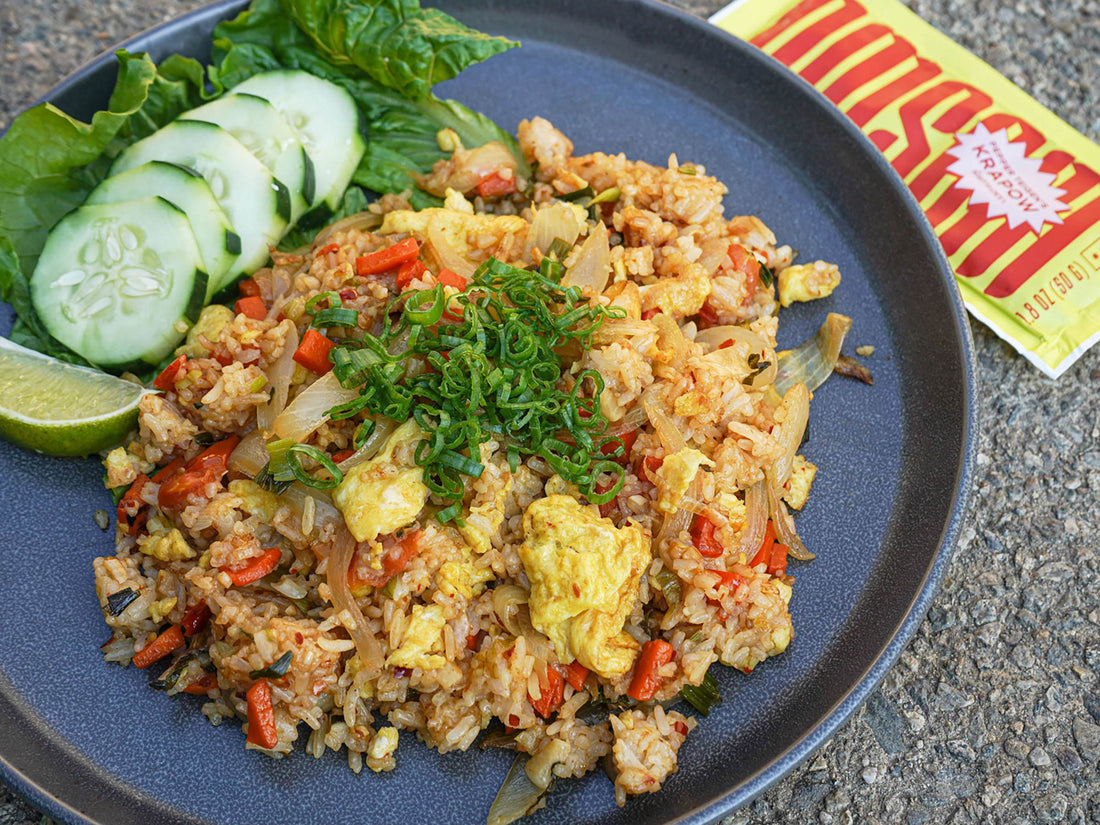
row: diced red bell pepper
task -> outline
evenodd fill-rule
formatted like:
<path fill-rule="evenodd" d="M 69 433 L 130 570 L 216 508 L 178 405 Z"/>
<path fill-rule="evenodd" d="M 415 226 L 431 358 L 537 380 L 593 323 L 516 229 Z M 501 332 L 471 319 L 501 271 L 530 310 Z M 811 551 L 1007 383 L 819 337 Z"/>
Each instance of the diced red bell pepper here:
<path fill-rule="evenodd" d="M 142 669 L 160 660 L 185 644 L 183 635 L 179 627 L 172 625 L 144 648 L 133 656 L 132 661 L 136 668 Z"/>
<path fill-rule="evenodd" d="M 716 311 L 707 300 L 700 309 L 697 316 L 699 328 L 704 329 L 718 325 L 719 319 Z"/>
<path fill-rule="evenodd" d="M 219 569 L 228 574 L 234 586 L 245 586 L 261 579 L 270 573 L 276 568 L 281 557 L 281 552 L 278 547 L 265 548 L 261 555 L 253 558 L 239 567 L 224 567 Z"/>
<path fill-rule="evenodd" d="M 723 555 L 724 547 L 715 536 L 715 525 L 708 519 L 696 513 L 693 519 L 690 530 L 690 534 L 694 545 L 699 551 L 701 555 L 707 558 L 717 558 Z"/>
<path fill-rule="evenodd" d="M 531 699 L 532 705 L 536 713 L 544 719 L 548 719 L 561 705 L 564 700 L 564 689 L 565 679 L 554 667 L 547 665 L 545 680 L 540 680 L 540 699 Z"/>
<path fill-rule="evenodd" d="M 774 523 L 769 519 L 766 526 L 765 535 L 760 549 L 750 562 L 749 567 L 755 567 L 762 563 L 766 564 L 769 562 L 773 543 L 776 541 L 776 533 Z"/>
<path fill-rule="evenodd" d="M 427 267 L 419 260 L 415 259 L 402 264 L 397 273 L 396 280 L 396 285 L 399 290 L 405 290 L 412 281 L 418 279 L 428 271 Z"/>
<path fill-rule="evenodd" d="M 336 343 L 314 329 L 309 329 L 304 334 L 298 347 L 293 356 L 293 360 L 312 372 L 321 375 L 325 374 L 333 368 L 328 355 Z"/>
<path fill-rule="evenodd" d="M 331 243 L 323 247 L 322 247 L 316 251 L 315 256 L 326 255 L 330 253 L 337 252 L 339 249 L 339 245 L 336 243 Z"/>
<path fill-rule="evenodd" d="M 186 355 L 180 355 L 169 364 L 153 381 L 153 387 L 166 392 L 174 391 L 176 382 L 181 374 L 186 371 L 187 359 Z"/>
<path fill-rule="evenodd" d="M 234 312 L 237 314 L 243 314 L 247 317 L 254 320 L 264 320 L 267 316 L 267 308 L 262 299 L 258 296 L 246 296 L 237 300 L 234 305 Z"/>
<path fill-rule="evenodd" d="M 158 494 L 158 504 L 163 508 L 174 509 L 185 505 L 191 496 L 201 494 L 208 484 L 220 481 L 227 471 L 229 457 L 239 442 L 239 436 L 233 435 L 210 446 L 188 463 L 182 472 L 167 477 L 161 484 Z"/>
<path fill-rule="evenodd" d="M 122 525 L 127 525 L 127 535 L 135 535 L 144 523 L 147 517 L 146 504 L 140 497 L 143 487 L 151 480 L 144 474 L 140 473 L 120 500 L 116 512 L 117 524 Z"/>
<path fill-rule="evenodd" d="M 514 193 L 516 189 L 515 177 L 512 175 L 506 178 L 499 171 L 495 171 L 480 180 L 476 187 L 478 195 L 482 197 L 492 197 Z"/>
<path fill-rule="evenodd" d="M 644 644 L 634 667 L 634 673 L 626 694 L 636 701 L 648 701 L 653 698 L 660 686 L 662 679 L 658 672 L 662 667 L 672 661 L 674 654 L 674 648 L 666 641 L 658 639 L 649 641 Z"/>
<path fill-rule="evenodd" d="M 255 278 L 251 277 L 242 281 L 238 285 L 238 291 L 241 296 L 246 297 L 261 296 L 261 288 Z"/>
<path fill-rule="evenodd" d="M 212 674 L 205 674 L 196 680 L 189 683 L 183 688 L 183 692 L 193 695 L 206 695 L 209 690 L 217 688 L 218 684 L 216 677 Z"/>
<path fill-rule="evenodd" d="M 211 611 L 205 600 L 201 600 L 186 610 L 181 623 L 182 630 L 185 637 L 191 637 L 197 635 L 203 631 L 207 626 L 211 617 Z"/>
<path fill-rule="evenodd" d="M 378 274 L 393 270 L 408 262 L 415 260 L 419 255 L 419 245 L 415 238 L 409 237 L 393 245 L 356 258 L 356 271 L 359 276 L 364 276 Z"/>
<path fill-rule="evenodd" d="M 578 661 L 574 660 L 573 662 L 566 666 L 565 680 L 576 692 L 584 689 L 585 683 L 590 671 Z"/>
<path fill-rule="evenodd" d="M 247 741 L 253 744 L 266 749 L 273 749 L 278 743 L 277 729 L 275 723 L 272 696 L 270 686 L 266 679 L 260 678 L 246 692 L 248 719 Z"/>
<path fill-rule="evenodd" d="M 444 268 L 440 270 L 436 278 L 439 284 L 461 290 L 465 289 L 467 282 L 465 278 L 449 269 Z"/>
<path fill-rule="evenodd" d="M 345 449 L 338 451 L 331 456 L 331 460 L 335 463 L 339 464 L 341 462 L 352 456 L 355 451 L 351 449 Z"/>
<path fill-rule="evenodd" d="M 393 576 L 403 571 L 419 549 L 421 530 L 407 532 L 400 540 L 384 543 L 386 547 L 381 559 L 381 569 L 370 568 L 361 576 L 357 566 L 353 566 L 348 573 L 348 585 L 353 588 L 365 585 L 376 587 L 384 586 Z"/>
<path fill-rule="evenodd" d="M 631 451 L 638 435 L 638 431 L 635 429 L 619 434 L 615 439 L 604 444 L 601 448 L 601 453 L 606 456 L 611 456 L 620 445 L 624 448 L 621 456 L 611 459 L 624 466 L 628 464 Z"/>

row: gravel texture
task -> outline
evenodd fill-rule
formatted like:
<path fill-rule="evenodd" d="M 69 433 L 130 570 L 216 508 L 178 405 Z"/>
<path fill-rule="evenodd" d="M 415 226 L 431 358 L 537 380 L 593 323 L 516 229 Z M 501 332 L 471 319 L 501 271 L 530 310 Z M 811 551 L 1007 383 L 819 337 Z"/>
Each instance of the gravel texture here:
<path fill-rule="evenodd" d="M 952 823 L 1100 823 L 1100 575 L 1100 346 L 1094 348 L 1057 382 L 1049 381 L 977 322 L 973 322 L 982 403 L 976 491 L 964 534 L 941 591 L 917 635 L 865 706 L 822 748 L 784 780 L 723 823 Z M 1100 3 L 1095 0 L 973 0 L 908 0 L 906 5 L 988 62 L 1094 141 L 1100 139 Z M 127 36 L 201 5 L 193 0 L 5 0 L 0 7 L 0 126 L 83 62 Z M 0 784 L 0 825 L 39 823 L 44 817 Z M 704 16 L 722 4 L 680 0 L 675 4 Z"/>

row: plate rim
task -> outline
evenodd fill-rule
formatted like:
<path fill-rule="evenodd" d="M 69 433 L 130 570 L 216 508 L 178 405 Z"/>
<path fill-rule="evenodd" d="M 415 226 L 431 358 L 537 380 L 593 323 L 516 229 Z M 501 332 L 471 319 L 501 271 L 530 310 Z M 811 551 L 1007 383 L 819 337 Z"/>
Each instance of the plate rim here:
<path fill-rule="evenodd" d="M 959 431 L 961 447 L 952 482 L 954 494 L 930 564 L 905 609 L 902 618 L 870 664 L 817 721 L 771 761 L 711 802 L 665 821 L 670 824 L 699 825 L 711 824 L 743 807 L 791 773 L 839 730 L 879 685 L 921 625 L 936 595 L 961 539 L 962 527 L 973 500 L 972 483 L 979 435 L 980 401 L 977 393 L 976 356 L 973 335 L 955 277 L 940 242 L 908 186 L 864 133 L 821 92 L 778 60 L 702 18 L 660 0 L 604 0 L 622 6 L 675 17 L 704 37 L 718 37 L 742 59 L 752 60 L 784 75 L 801 93 L 815 100 L 819 110 L 861 147 L 902 200 L 914 226 L 937 263 L 936 276 L 946 286 L 950 305 L 950 320 L 956 336 L 961 383 L 960 401 L 966 410 Z M 218 0 L 143 30 L 85 62 L 22 111 L 51 100 L 80 85 L 112 61 L 117 50 L 142 51 L 162 32 L 211 20 L 215 24 L 246 9 L 250 0 Z M 59 794 L 18 770 L 0 749 L 0 779 L 44 813 L 72 825 L 111 825 L 105 820 L 90 818 L 66 802 Z M 0 671 L 0 702 L 25 713 L 23 728 L 48 728 L 34 708 L 12 689 L 6 677 Z M 127 798 L 154 811 L 160 800 L 116 778 L 130 792 Z M 51 730 L 40 740 L 63 750 L 72 744 Z M 107 772 L 81 755 L 77 757 L 94 777 Z M 199 821 L 179 810 L 173 813 L 190 821 Z M 490 0 L 484 7 L 491 12 L 496 3 Z"/>

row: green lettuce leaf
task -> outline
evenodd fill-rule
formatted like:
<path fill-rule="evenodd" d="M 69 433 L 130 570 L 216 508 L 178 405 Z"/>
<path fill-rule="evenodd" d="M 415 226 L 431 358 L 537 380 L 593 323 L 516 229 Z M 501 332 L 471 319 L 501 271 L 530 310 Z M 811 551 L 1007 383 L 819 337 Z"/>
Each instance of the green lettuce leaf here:
<path fill-rule="evenodd" d="M 331 49 L 319 55 L 317 41 L 293 21 L 306 14 L 305 10 L 292 15 L 294 7 L 313 9 L 324 4 L 317 0 L 256 0 L 246 12 L 216 27 L 213 54 L 216 68 L 214 74 L 223 85 L 232 87 L 256 73 L 279 67 L 301 69 L 343 86 L 354 97 L 368 126 L 368 147 L 353 177 L 354 183 L 376 192 L 411 192 L 410 201 L 415 208 L 440 205 L 441 200 L 416 188 L 416 175 L 428 173 L 436 161 L 449 156 L 438 148 L 435 134 L 446 127 L 455 130 L 466 147 L 475 147 L 494 140 L 504 143 L 516 158 L 521 176 L 530 177 L 530 169 L 512 136 L 488 118 L 453 100 L 442 100 L 429 93 L 415 101 L 360 70 L 369 57 L 369 49 L 355 58 L 334 58 Z M 391 5 L 379 0 L 343 7 L 347 14 L 340 24 L 334 11 L 327 12 L 326 31 L 350 30 L 363 19 L 366 9 L 389 9 Z M 440 78 L 430 74 L 424 79 L 430 84 Z M 478 43 L 486 36 L 473 32 Z"/>
<path fill-rule="evenodd" d="M 335 65 L 349 64 L 359 68 L 378 84 L 412 100 L 426 100 L 435 84 L 455 77 L 468 66 L 515 47 L 518 43 L 471 29 L 437 9 L 421 9 L 417 0 L 372 0 L 351 4 L 341 0 L 284 0 L 283 8 L 327 60 Z"/>

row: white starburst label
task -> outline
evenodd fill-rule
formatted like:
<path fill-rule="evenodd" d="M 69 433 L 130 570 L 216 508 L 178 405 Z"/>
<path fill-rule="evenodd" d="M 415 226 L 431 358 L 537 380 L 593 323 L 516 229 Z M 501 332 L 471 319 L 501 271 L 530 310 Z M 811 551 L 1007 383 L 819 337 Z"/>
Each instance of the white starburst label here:
<path fill-rule="evenodd" d="M 1040 171 L 1042 160 L 1028 157 L 1025 142 L 1011 141 L 1005 128 L 991 133 L 981 123 L 972 133 L 959 133 L 955 135 L 958 144 L 946 152 L 957 160 L 947 170 L 959 177 L 954 187 L 971 191 L 970 205 L 987 204 L 987 220 L 1005 216 L 1010 229 L 1025 223 L 1038 235 L 1045 223 L 1062 224 L 1058 213 L 1069 207 L 1059 199 L 1066 191 L 1052 185 L 1057 176 Z"/>

